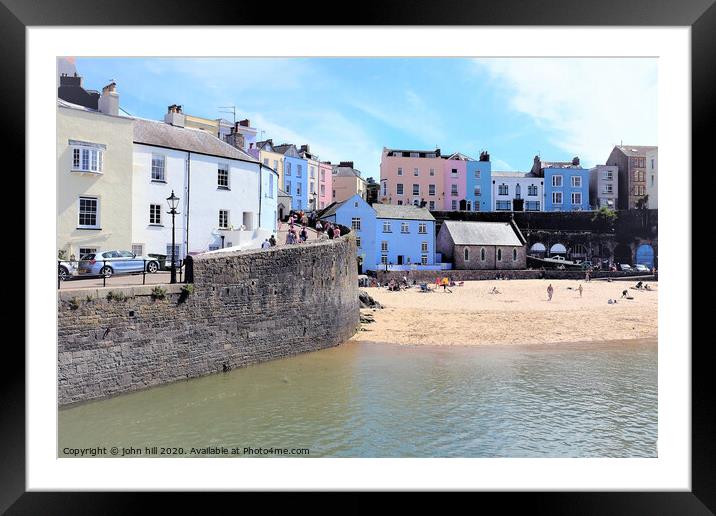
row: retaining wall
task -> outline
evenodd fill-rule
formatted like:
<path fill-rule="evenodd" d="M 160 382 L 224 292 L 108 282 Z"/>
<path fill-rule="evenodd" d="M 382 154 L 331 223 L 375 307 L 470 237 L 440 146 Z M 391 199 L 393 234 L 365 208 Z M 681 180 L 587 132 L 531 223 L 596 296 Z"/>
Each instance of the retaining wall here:
<path fill-rule="evenodd" d="M 166 292 L 163 298 L 152 297 L 153 286 L 64 291 L 58 292 L 58 403 L 62 405 L 104 397 L 188 378 L 197 377 L 247 365 L 338 345 L 352 336 L 359 324 L 355 237 L 348 235 L 338 239 L 261 250 L 196 256 L 186 265 L 193 280 L 193 293 L 182 292 L 182 285 L 163 285 Z M 125 300 L 107 299 L 108 291 L 123 293 Z"/>

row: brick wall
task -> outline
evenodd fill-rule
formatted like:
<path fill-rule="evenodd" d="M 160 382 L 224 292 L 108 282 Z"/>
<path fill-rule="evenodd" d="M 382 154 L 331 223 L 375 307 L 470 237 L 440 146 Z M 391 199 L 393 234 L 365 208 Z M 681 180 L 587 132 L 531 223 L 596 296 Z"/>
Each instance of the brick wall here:
<path fill-rule="evenodd" d="M 193 294 L 182 294 L 180 285 L 165 285 L 166 296 L 158 300 L 151 296 L 153 286 L 62 291 L 58 295 L 58 403 L 62 405 L 103 397 L 279 358 L 338 345 L 352 336 L 360 323 L 354 236 L 349 235 L 338 239 L 264 250 L 198 256 L 193 259 Z M 124 293 L 126 300 L 107 300 L 109 290 Z"/>

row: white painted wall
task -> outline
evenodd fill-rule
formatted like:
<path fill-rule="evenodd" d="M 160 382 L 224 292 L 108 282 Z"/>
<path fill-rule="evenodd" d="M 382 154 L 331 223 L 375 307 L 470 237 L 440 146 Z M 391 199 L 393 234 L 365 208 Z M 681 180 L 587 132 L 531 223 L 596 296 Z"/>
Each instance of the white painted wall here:
<path fill-rule="evenodd" d="M 132 243 L 144 245 L 144 253 L 166 253 L 171 240 L 171 221 L 166 200 L 173 190 L 181 198 L 179 210 L 181 214 L 176 217 L 176 242 L 181 244 L 183 252 L 198 253 L 208 251 L 211 245 L 221 246 L 221 235 L 224 235 L 224 246 L 238 245 L 237 236 L 239 228 L 246 223 L 247 229 L 239 236 L 242 243 L 276 230 L 275 215 L 277 208 L 277 177 L 274 171 L 263 167 L 261 174 L 264 184 L 260 185 L 258 164 L 225 158 L 160 148 L 142 144 L 134 144 L 134 189 L 132 215 L 133 227 Z M 166 156 L 165 167 L 166 183 L 151 182 L 151 161 L 153 153 Z M 149 225 L 150 204 L 162 204 L 162 227 Z M 227 164 L 229 168 L 229 189 L 220 189 L 218 185 L 218 169 L 220 164 Z M 229 210 L 229 230 L 219 230 L 219 210 Z M 269 198 L 269 175 L 274 175 L 274 196 Z M 262 215 L 259 221 L 259 207 Z M 186 231 L 188 223 L 188 239 Z"/>
<path fill-rule="evenodd" d="M 649 197 L 648 200 L 648 208 L 653 209 L 658 209 L 658 149 L 646 152 L 646 179 L 647 184 L 646 191 Z M 652 175 L 653 177 L 653 186 L 652 183 Z M 653 161 L 653 168 L 652 165 L 652 159 Z"/>
<path fill-rule="evenodd" d="M 544 178 L 536 177 L 493 176 L 492 193 L 492 211 L 497 211 L 497 201 L 512 201 L 516 196 L 516 187 L 519 183 L 521 191 L 521 197 L 525 202 L 530 201 L 540 201 L 540 211 L 544 211 L 544 189 L 543 184 Z M 537 186 L 537 196 L 528 196 L 528 186 L 531 185 Z M 499 195 L 499 187 L 502 183 L 508 186 L 508 195 Z"/>

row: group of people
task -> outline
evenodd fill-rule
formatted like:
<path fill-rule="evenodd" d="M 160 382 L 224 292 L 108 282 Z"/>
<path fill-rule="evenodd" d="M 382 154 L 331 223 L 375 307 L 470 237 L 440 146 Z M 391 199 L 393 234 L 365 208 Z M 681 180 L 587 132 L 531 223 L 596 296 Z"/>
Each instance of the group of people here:
<path fill-rule="evenodd" d="M 341 236 L 341 232 L 338 225 L 332 224 L 328 221 L 321 222 L 319 219 L 316 223 L 315 228 L 319 239 L 325 239 L 327 238 L 332 239 L 337 238 Z"/>
<path fill-rule="evenodd" d="M 264 241 L 261 246 L 262 249 L 267 249 L 271 247 L 273 247 L 277 245 L 277 241 L 275 237 L 276 236 L 272 234 L 270 238 L 264 240 Z"/>

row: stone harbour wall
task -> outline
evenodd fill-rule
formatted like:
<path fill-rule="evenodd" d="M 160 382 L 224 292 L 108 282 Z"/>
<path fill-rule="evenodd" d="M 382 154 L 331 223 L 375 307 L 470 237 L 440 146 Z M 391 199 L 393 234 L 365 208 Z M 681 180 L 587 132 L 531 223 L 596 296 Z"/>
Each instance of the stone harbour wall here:
<path fill-rule="evenodd" d="M 166 291 L 164 297 L 152 296 L 153 286 L 59 291 L 58 296 L 58 404 L 64 405 L 108 396 L 334 346 L 341 344 L 353 335 L 359 326 L 359 301 L 354 236 L 348 235 L 338 239 L 262 250 L 198 255 L 190 262 L 193 292 L 183 292 L 183 285 L 161 285 Z"/>

